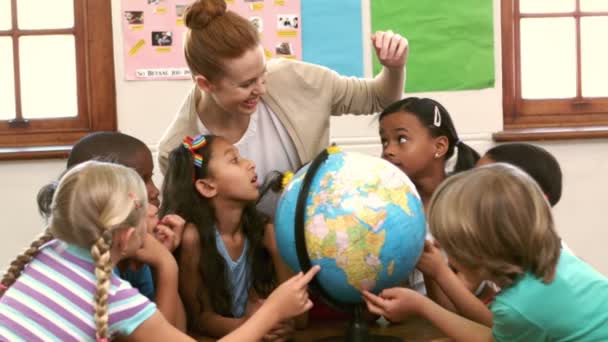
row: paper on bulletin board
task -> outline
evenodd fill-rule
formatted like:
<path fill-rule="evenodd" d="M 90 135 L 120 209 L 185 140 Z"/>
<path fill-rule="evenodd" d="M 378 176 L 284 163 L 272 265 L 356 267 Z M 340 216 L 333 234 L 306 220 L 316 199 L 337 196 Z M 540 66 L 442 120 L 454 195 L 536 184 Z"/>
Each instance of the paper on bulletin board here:
<path fill-rule="evenodd" d="M 170 80 L 191 78 L 183 53 L 183 38 L 186 28 L 183 21 L 183 13 L 190 0 L 122 0 L 122 14 L 125 67 L 125 79 L 130 80 Z M 258 29 L 266 54 L 268 58 L 278 57 L 302 59 L 301 13 L 300 0 L 227 0 L 228 9 L 236 12 L 251 21 Z"/>
<path fill-rule="evenodd" d="M 407 65 L 407 92 L 477 89 L 492 87 L 495 81 L 494 69 L 494 46 L 492 1 L 484 0 L 464 0 L 454 1 L 446 0 L 430 1 L 408 0 L 372 0 L 371 4 L 372 8 L 372 30 L 392 30 L 408 38 L 410 46 L 410 53 Z M 374 53 L 374 75 L 382 69 Z"/>
<path fill-rule="evenodd" d="M 325 66 L 336 71 L 341 75 L 362 77 L 364 73 L 363 62 L 362 17 L 362 9 L 361 0 L 305 0 L 302 4 L 302 15 L 307 22 L 303 30 L 303 44 L 304 52 L 303 57 L 304 61 Z"/>

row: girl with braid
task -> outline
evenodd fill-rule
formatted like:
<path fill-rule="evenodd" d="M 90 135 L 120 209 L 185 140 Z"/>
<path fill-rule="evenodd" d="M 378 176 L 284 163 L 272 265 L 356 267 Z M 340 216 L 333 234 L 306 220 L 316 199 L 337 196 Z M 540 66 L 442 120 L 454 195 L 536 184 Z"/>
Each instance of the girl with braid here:
<path fill-rule="evenodd" d="M 153 237 L 146 233 L 147 192 L 144 183 L 135 170 L 115 164 L 90 161 L 71 168 L 61 179 L 53 196 L 48 228 L 25 252 L 14 260 L 0 282 L 0 341 L 39 341 L 46 340 L 106 342 L 119 335 L 127 340 L 162 341 L 194 341 L 167 322 L 154 304 L 118 276 L 114 269 L 116 264 L 126 258 L 138 257 L 147 258 L 140 253 L 147 253 L 144 247 Z M 314 267 L 305 275 L 299 274 L 274 291 L 255 316 L 239 329 L 222 341 L 257 341 L 278 322 L 303 313 L 312 305 L 308 299 L 306 285 L 319 269 Z M 172 286 L 177 287 L 177 266 L 174 259 L 168 276 L 172 279 Z"/>

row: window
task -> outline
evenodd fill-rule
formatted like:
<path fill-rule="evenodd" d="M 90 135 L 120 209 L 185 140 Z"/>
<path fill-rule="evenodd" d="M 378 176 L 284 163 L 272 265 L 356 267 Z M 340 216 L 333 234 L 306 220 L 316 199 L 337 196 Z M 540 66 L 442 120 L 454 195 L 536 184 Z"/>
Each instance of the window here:
<path fill-rule="evenodd" d="M 110 1 L 88 0 L 0 0 L 0 158 L 63 157 L 74 142 L 83 136 L 94 131 L 116 129 L 116 111 Z"/>
<path fill-rule="evenodd" d="M 524 137 L 533 139 L 596 137 L 608 137 L 608 49 L 606 44 L 608 31 L 608 0 L 503 0 L 501 4 L 502 22 L 503 76 L 503 106 L 505 131 L 494 136 L 498 140 L 514 140 L 521 137 L 509 136 L 509 132 L 536 132 Z"/>

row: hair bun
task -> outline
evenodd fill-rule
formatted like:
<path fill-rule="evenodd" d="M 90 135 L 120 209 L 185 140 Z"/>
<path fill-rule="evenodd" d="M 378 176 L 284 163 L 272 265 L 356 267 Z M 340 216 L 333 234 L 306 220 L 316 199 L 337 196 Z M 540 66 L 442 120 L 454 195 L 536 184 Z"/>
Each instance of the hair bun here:
<path fill-rule="evenodd" d="M 225 0 L 196 0 L 185 10 L 184 19 L 185 25 L 190 29 L 204 29 L 213 19 L 226 13 L 227 7 Z"/>

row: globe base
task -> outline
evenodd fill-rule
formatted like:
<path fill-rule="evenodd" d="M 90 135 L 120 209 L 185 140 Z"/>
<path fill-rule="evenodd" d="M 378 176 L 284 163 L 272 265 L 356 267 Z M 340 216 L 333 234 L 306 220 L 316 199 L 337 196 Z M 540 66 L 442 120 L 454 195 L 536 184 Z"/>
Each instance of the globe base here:
<path fill-rule="evenodd" d="M 361 306 L 357 306 L 353 311 L 353 316 L 347 328 L 345 336 L 335 336 L 327 337 L 317 340 L 321 342 L 402 342 L 401 338 L 393 336 L 375 335 L 370 334 L 367 322 L 363 318 Z"/>

